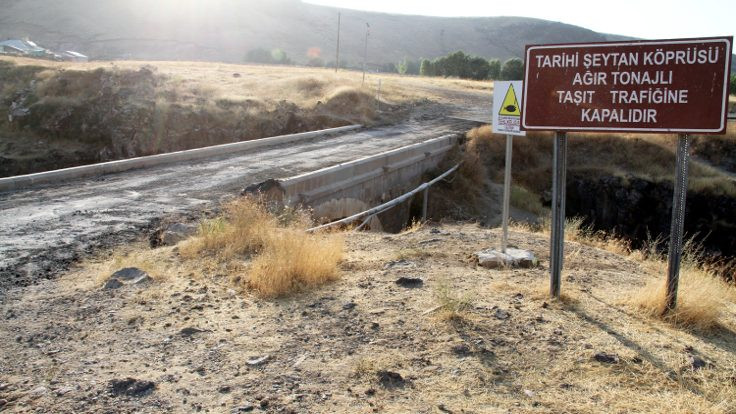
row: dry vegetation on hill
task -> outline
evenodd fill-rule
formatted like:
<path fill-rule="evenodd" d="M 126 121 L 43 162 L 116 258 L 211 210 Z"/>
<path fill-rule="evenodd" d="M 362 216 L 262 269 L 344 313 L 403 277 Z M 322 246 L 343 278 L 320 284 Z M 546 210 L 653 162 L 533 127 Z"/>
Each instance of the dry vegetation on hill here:
<path fill-rule="evenodd" d="M 675 169 L 675 153 L 677 138 L 676 134 L 593 134 L 569 133 L 568 138 L 568 165 L 570 172 L 581 171 L 599 176 L 635 176 L 654 181 L 672 181 Z M 722 172 L 698 160 L 708 160 L 728 171 L 728 155 L 736 146 L 736 123 L 729 123 L 727 134 L 720 136 L 692 136 L 692 156 L 696 158 L 691 162 L 689 189 L 736 195 L 736 182 Z M 549 188 L 551 180 L 553 133 L 532 132 L 523 137 L 515 137 L 512 166 L 515 181 L 538 194 Z M 489 125 L 471 130 L 468 134 L 470 151 L 479 153 L 488 171 L 495 172 L 494 179 L 498 180 L 503 171 L 505 140 L 504 136 L 493 134 Z"/>
<path fill-rule="evenodd" d="M 492 85 L 487 82 L 400 77 L 396 75 L 381 75 L 380 111 L 377 99 L 377 76 L 369 75 L 364 85 L 360 72 L 341 71 L 337 74 L 328 69 L 239 65 L 193 62 L 119 62 L 65 63 L 15 58 L 0 58 L 0 76 L 4 81 L 0 90 L 0 112 L 15 115 L 0 118 L 0 175 L 6 176 L 111 160 L 352 124 L 372 125 L 400 120 L 419 113 L 416 108 L 430 110 L 430 101 L 445 103 L 448 91 L 491 91 Z"/>

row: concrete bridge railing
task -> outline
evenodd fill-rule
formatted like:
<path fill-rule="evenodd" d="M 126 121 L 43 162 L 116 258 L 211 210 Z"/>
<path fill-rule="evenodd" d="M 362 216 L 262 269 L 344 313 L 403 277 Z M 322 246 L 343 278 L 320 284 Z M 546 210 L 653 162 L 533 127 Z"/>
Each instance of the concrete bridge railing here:
<path fill-rule="evenodd" d="M 332 220 L 352 215 L 389 200 L 400 195 L 419 184 L 424 173 L 436 167 L 458 143 L 460 136 L 456 134 L 450 134 L 404 147 L 281 180 L 272 181 L 248 189 L 252 191 L 259 190 L 263 192 L 271 199 L 278 200 L 288 206 L 302 205 L 312 208 L 315 216 L 323 220 Z M 378 222 L 370 223 L 371 228 L 383 228 Z M 387 224 L 384 218 L 383 225 Z"/>

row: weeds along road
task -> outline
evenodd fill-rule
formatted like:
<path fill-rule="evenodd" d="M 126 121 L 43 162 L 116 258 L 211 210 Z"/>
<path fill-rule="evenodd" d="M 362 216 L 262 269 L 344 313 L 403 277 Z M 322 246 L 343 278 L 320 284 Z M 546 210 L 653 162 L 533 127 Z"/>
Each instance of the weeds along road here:
<path fill-rule="evenodd" d="M 400 125 L 368 129 L 286 145 L 276 146 L 228 156 L 125 172 L 0 194 L 0 297 L 8 287 L 28 285 L 45 278 L 50 278 L 67 269 L 71 263 L 99 249 L 130 241 L 155 224 L 156 220 L 172 215 L 200 215 L 203 209 L 216 206 L 222 198 L 237 194 L 245 186 L 271 178 L 283 178 L 400 147 L 453 132 L 463 132 L 472 127 L 471 123 L 446 118 L 433 120 L 412 120 Z"/>

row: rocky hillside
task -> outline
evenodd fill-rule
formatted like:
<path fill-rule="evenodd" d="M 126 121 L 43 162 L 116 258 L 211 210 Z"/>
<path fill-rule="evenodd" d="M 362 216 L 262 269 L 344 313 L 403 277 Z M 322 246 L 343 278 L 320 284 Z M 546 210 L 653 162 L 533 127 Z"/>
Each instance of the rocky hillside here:
<path fill-rule="evenodd" d="M 395 15 L 332 8 L 307 4 L 294 0 L 261 1 L 247 0 L 192 1 L 160 0 L 153 2 L 141 0 L 69 0 L 62 3 L 43 0 L 6 0 L 0 10 L 0 39 L 28 37 L 47 47 L 58 50 L 74 49 L 98 59 L 191 60 L 242 61 L 248 51 L 255 48 L 282 48 L 294 61 L 304 63 L 311 57 L 319 57 L 325 62 L 334 62 L 338 11 L 342 13 L 341 60 L 354 67 L 362 62 L 366 23 L 370 23 L 369 61 L 375 65 L 398 61 L 407 56 L 433 58 L 460 49 L 473 54 L 504 59 L 522 55 L 525 44 L 612 40 L 624 37 L 597 33 L 584 28 L 545 20 L 516 17 L 449 18 Z"/>

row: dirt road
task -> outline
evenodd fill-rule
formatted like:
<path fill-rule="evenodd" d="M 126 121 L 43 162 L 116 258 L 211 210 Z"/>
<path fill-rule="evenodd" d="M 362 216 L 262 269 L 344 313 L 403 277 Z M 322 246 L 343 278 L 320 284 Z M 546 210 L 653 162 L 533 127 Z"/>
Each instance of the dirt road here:
<path fill-rule="evenodd" d="M 133 171 L 21 191 L 0 193 L 0 295 L 10 286 L 26 286 L 39 279 L 50 278 L 67 269 L 71 263 L 98 249 L 129 241 L 164 217 L 174 215 L 200 215 L 203 209 L 215 206 L 221 198 L 231 196 L 247 185 L 271 178 L 287 177 L 418 142 L 452 132 L 465 132 L 473 124 L 449 118 L 425 119 L 419 117 L 400 125 L 370 129 L 307 141 L 297 145 L 279 146 L 231 156 Z"/>

